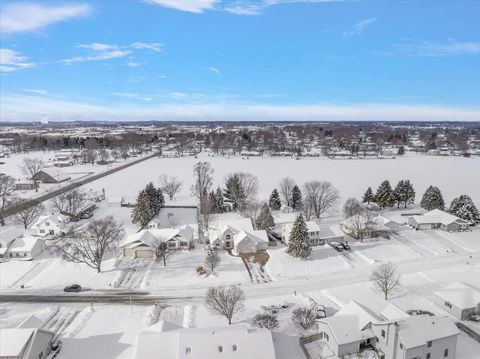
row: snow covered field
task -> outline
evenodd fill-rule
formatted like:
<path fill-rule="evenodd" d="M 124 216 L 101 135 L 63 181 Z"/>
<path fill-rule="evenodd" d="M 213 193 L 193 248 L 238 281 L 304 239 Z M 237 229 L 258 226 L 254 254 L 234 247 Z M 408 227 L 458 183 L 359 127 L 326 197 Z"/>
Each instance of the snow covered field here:
<path fill-rule="evenodd" d="M 193 181 L 192 170 L 194 164 L 199 161 L 209 161 L 215 170 L 214 185 L 223 187 L 223 180 L 226 174 L 237 171 L 245 171 L 256 175 L 260 182 L 259 199 L 266 199 L 282 177 L 291 176 L 300 184 L 313 179 L 330 181 L 339 190 L 343 200 L 352 197 L 360 197 L 370 185 L 374 190 L 385 179 L 389 179 L 393 186 L 398 180 L 406 178 L 410 179 L 416 190 L 418 202 L 428 185 L 435 185 L 440 188 L 447 203 L 457 196 L 463 193 L 470 195 L 475 202 L 480 204 L 480 187 L 478 183 L 480 176 L 480 158 L 447 157 L 415 155 L 411 154 L 397 159 L 333 160 L 324 157 L 295 160 L 291 158 L 253 157 L 247 160 L 240 157 L 225 158 L 220 156 L 211 157 L 204 153 L 196 157 L 168 158 L 154 158 L 89 184 L 89 186 L 98 189 L 106 188 L 107 196 L 123 195 L 134 196 L 151 180 L 157 185 L 160 174 L 176 175 L 185 183 L 175 203 L 184 203 L 193 204 L 194 200 L 190 193 L 190 187 Z"/>

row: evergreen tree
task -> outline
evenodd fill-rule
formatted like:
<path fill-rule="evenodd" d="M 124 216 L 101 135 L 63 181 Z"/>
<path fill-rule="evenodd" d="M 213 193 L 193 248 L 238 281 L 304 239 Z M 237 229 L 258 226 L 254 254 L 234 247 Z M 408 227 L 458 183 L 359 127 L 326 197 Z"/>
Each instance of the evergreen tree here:
<path fill-rule="evenodd" d="M 369 186 L 365 193 L 362 199 L 362 202 L 365 203 L 370 204 L 370 202 L 374 202 L 374 195 L 372 190 Z"/>
<path fill-rule="evenodd" d="M 392 189 L 390 184 L 388 180 L 384 180 L 378 188 L 376 193 L 375 196 L 375 202 L 380 208 L 384 209 L 384 208 L 393 206 L 394 202 L 393 190 Z"/>
<path fill-rule="evenodd" d="M 137 197 L 136 203 L 132 211 L 131 217 L 132 219 L 132 223 L 137 224 L 141 229 L 144 228 L 153 217 L 154 215 L 151 209 L 149 200 L 145 191 L 142 190 Z"/>
<path fill-rule="evenodd" d="M 307 226 L 304 219 L 302 214 L 300 214 L 295 221 L 288 241 L 287 253 L 296 258 L 306 259 L 310 256 L 312 251 L 310 239 Z"/>
<path fill-rule="evenodd" d="M 401 156 L 405 154 L 405 147 L 402 145 L 398 148 L 397 155 Z"/>
<path fill-rule="evenodd" d="M 461 195 L 453 200 L 450 205 L 449 212 L 456 216 L 465 220 L 473 224 L 480 223 L 480 214 L 478 210 L 472 200 L 468 195 Z"/>
<path fill-rule="evenodd" d="M 292 196 L 291 200 L 292 206 L 291 206 L 293 210 L 301 209 L 303 204 L 303 201 L 301 192 L 298 186 L 296 185 L 295 185 L 292 190 Z"/>
<path fill-rule="evenodd" d="M 276 188 L 275 188 L 270 196 L 269 201 L 269 207 L 273 210 L 279 210 L 281 207 L 281 200 L 278 192 Z"/>
<path fill-rule="evenodd" d="M 146 185 L 144 191 L 148 200 L 151 211 L 153 214 L 153 216 L 157 215 L 160 211 L 161 209 L 164 205 L 164 198 L 163 193 L 160 188 L 155 188 L 152 182 L 151 182 Z"/>
<path fill-rule="evenodd" d="M 217 187 L 217 189 L 215 195 L 215 206 L 218 210 L 218 213 L 223 213 L 224 209 L 224 202 L 223 193 L 220 187 Z"/>
<path fill-rule="evenodd" d="M 404 180 L 400 180 L 397 184 L 393 192 L 394 203 L 395 202 L 397 206 L 397 208 L 399 208 L 401 204 L 405 202 L 406 204 L 405 182 Z"/>
<path fill-rule="evenodd" d="M 405 180 L 404 183 L 404 198 L 405 196 L 404 208 L 406 208 L 408 204 L 414 204 L 415 202 L 416 193 L 412 184 L 410 181 L 411 180 Z"/>
<path fill-rule="evenodd" d="M 429 211 L 435 209 L 437 209 L 444 210 L 445 206 L 445 203 L 442 196 L 441 192 L 438 187 L 430 186 L 426 191 L 423 196 L 420 205 L 423 208 Z"/>
<path fill-rule="evenodd" d="M 220 212 L 217 206 L 217 202 L 216 193 L 212 190 L 209 194 L 208 198 L 210 205 L 210 207 L 214 213 L 220 213 Z"/>
<path fill-rule="evenodd" d="M 244 192 L 244 189 L 242 185 L 240 177 L 236 173 L 227 179 L 226 186 L 224 190 L 224 198 L 228 200 L 232 203 L 235 210 L 242 210 L 246 203 L 246 196 Z"/>
<path fill-rule="evenodd" d="M 275 223 L 269 207 L 266 203 L 262 206 L 262 207 L 258 216 L 256 220 L 256 229 L 259 230 L 265 230 L 269 228 L 274 227 Z"/>

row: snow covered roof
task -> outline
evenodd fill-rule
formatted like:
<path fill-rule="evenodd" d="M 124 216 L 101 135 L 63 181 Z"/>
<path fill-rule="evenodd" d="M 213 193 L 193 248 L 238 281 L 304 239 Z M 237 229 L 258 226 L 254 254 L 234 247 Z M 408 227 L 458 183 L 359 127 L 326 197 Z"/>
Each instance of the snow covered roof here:
<path fill-rule="evenodd" d="M 41 171 L 38 173 L 43 172 L 53 178 L 57 181 L 63 181 L 71 178 L 70 177 L 70 176 L 57 168 L 56 167 L 54 168 L 50 167 L 52 168 L 45 168 Z"/>
<path fill-rule="evenodd" d="M 24 231 L 24 229 L 18 226 L 4 226 L 6 227 L 1 227 L 0 232 L 0 242 L 4 243 L 4 244 L 8 243 L 12 241 L 17 237 L 22 235 Z"/>
<path fill-rule="evenodd" d="M 9 248 L 9 252 L 28 252 L 32 250 L 33 248 L 37 243 L 37 242 L 42 241 L 40 238 L 31 236 L 27 236 L 25 237 L 20 237 L 16 238 Z"/>
<path fill-rule="evenodd" d="M 244 219 L 221 221 L 218 222 L 217 228 L 223 233 L 228 230 L 229 230 L 235 233 L 243 230 L 248 231 L 252 231 L 253 229 L 252 223 L 250 219 L 248 218 L 244 218 Z"/>
<path fill-rule="evenodd" d="M 354 342 L 373 337 L 374 335 L 372 331 L 365 328 L 369 323 L 381 321 L 373 312 L 372 312 L 355 301 L 351 301 L 331 317 L 322 319 L 321 322 L 326 323 L 329 327 L 335 338 L 336 342 L 340 345 Z"/>
<path fill-rule="evenodd" d="M 355 228 L 360 224 L 365 225 L 368 223 L 374 224 L 377 230 L 388 230 L 390 229 L 387 225 L 393 221 L 381 215 L 376 216 L 371 218 L 369 218 L 361 214 L 356 214 L 348 218 L 347 218 L 341 222 L 342 225 Z"/>
<path fill-rule="evenodd" d="M 407 349 L 425 345 L 427 342 L 456 335 L 460 333 L 453 321 L 447 317 L 443 317 L 424 315 L 420 315 L 416 316 L 412 316 L 405 320 L 400 322 L 399 325 L 398 335 L 401 342 Z"/>
<path fill-rule="evenodd" d="M 385 319 L 393 321 L 398 321 L 403 320 L 409 318 L 409 314 L 405 312 L 395 305 L 391 303 L 389 303 L 381 312 L 381 314 Z"/>
<path fill-rule="evenodd" d="M 20 357 L 25 350 L 28 343 L 34 333 L 35 329 L 21 328 L 5 328 L 0 331 L 0 357 Z"/>
<path fill-rule="evenodd" d="M 168 322 L 162 321 L 140 333 L 137 340 L 135 359 L 158 359 L 158 353 L 162 353 L 162 357 L 175 359 L 202 358 L 208 358 L 219 357 L 229 359 L 235 358 L 250 359 L 276 359 L 271 331 L 266 329 L 249 329 L 243 324 L 224 327 L 198 328 L 182 328 Z"/>
<path fill-rule="evenodd" d="M 259 242 L 268 242 L 268 237 L 266 233 L 266 231 L 262 230 L 258 231 L 241 231 L 235 234 L 234 237 L 234 244 L 237 245 L 243 241 L 247 239 L 254 240 L 252 241 Z"/>
<path fill-rule="evenodd" d="M 480 302 L 480 290 L 467 284 L 462 282 L 457 281 L 435 292 L 436 295 L 451 303 L 457 307 L 463 309 L 476 307 Z"/>
<path fill-rule="evenodd" d="M 121 247 L 130 246 L 128 247 L 133 247 L 142 243 L 151 246 L 157 246 L 159 242 L 165 242 L 173 238 L 178 235 L 182 236 L 185 240 L 191 240 L 193 237 L 193 228 L 187 225 L 185 225 L 178 228 L 149 229 L 146 229 L 129 236 L 121 242 Z"/>
<path fill-rule="evenodd" d="M 40 216 L 37 220 L 32 226 L 31 228 L 36 228 L 40 226 L 43 223 L 47 221 L 55 223 L 61 226 L 61 225 L 66 224 L 69 220 L 67 216 L 59 214 L 60 215 L 44 215 Z"/>
<path fill-rule="evenodd" d="M 317 232 L 321 230 L 320 226 L 314 221 L 305 221 L 306 225 L 309 232 Z M 292 222 L 284 225 L 288 230 L 289 232 L 292 231 L 294 223 Z"/>
<path fill-rule="evenodd" d="M 446 212 L 438 209 L 434 209 L 422 215 L 418 216 L 411 216 L 415 221 L 420 224 L 425 223 L 425 224 L 432 223 L 440 223 L 444 225 L 448 225 L 456 222 L 460 224 L 467 224 L 468 222 L 456 216 Z"/>
<path fill-rule="evenodd" d="M 36 316 L 35 315 L 31 315 L 23 321 L 17 328 L 29 328 L 33 329 L 35 328 L 39 328 L 44 324 L 43 321 Z"/>

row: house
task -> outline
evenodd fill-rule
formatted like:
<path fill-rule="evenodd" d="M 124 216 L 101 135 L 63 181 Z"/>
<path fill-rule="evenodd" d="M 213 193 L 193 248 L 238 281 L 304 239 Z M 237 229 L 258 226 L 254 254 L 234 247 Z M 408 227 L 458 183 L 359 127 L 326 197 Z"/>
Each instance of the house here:
<path fill-rule="evenodd" d="M 15 189 L 18 190 L 32 190 L 36 188 L 35 183 L 33 182 L 20 182 L 15 184 Z"/>
<path fill-rule="evenodd" d="M 361 240 L 382 237 L 388 238 L 391 230 L 391 225 L 394 225 L 392 221 L 380 215 L 374 216 L 360 214 L 356 214 L 342 221 L 340 225 L 341 230 L 352 237 Z"/>
<path fill-rule="evenodd" d="M 378 315 L 357 302 L 351 301 L 331 317 L 319 320 L 318 324 L 319 332 L 316 337 L 327 345 L 332 352 L 338 357 L 359 353 L 366 348 L 374 348 L 380 357 L 387 359 L 405 359 L 416 358 L 429 359 L 444 358 L 451 359 L 455 358 L 457 338 L 460 332 L 452 320 L 447 317 L 423 315 L 410 316 L 395 306 L 389 305 Z"/>
<path fill-rule="evenodd" d="M 57 161 L 56 161 L 53 163 L 54 167 L 60 168 L 65 167 L 69 167 L 73 166 L 73 161 L 67 160 L 61 160 Z"/>
<path fill-rule="evenodd" d="M 81 208 L 77 209 L 76 213 L 75 215 L 71 215 L 71 214 L 65 211 L 60 213 L 70 218 L 71 221 L 78 221 L 81 219 L 85 219 L 89 218 L 93 216 L 93 212 L 96 208 L 96 206 L 95 202 L 91 201 L 86 201 L 82 206 Z"/>
<path fill-rule="evenodd" d="M 211 225 L 208 235 L 210 244 L 218 248 L 230 250 L 238 254 L 245 253 L 253 253 L 268 249 L 268 237 L 266 231 L 262 230 L 254 230 L 250 219 L 245 218 L 240 220 L 220 221 Z"/>
<path fill-rule="evenodd" d="M 71 179 L 71 177 L 64 173 L 59 170 L 54 169 L 50 168 L 46 168 L 38 172 L 32 176 L 32 180 L 37 181 L 39 181 L 43 183 L 54 184 L 61 183 L 67 181 Z"/>
<path fill-rule="evenodd" d="M 17 237 L 21 236 L 24 232 L 23 228 L 12 226 L 5 226 L 0 228 L 0 258 L 8 257 L 7 256 L 6 252 L 7 254 L 8 249 Z"/>
<path fill-rule="evenodd" d="M 263 328 L 250 329 L 244 324 L 233 325 L 224 327 L 196 328 L 184 328 L 166 321 L 161 321 L 142 331 L 137 338 L 134 359 L 158 359 L 161 352 L 161 358 L 198 358 L 253 359 L 276 359 L 276 354 L 271 331 Z"/>
<path fill-rule="evenodd" d="M 161 222 L 159 216 L 157 215 L 147 224 L 147 228 L 150 229 L 160 229 L 161 227 Z"/>
<path fill-rule="evenodd" d="M 326 243 L 329 243 L 333 241 L 343 241 L 344 236 L 338 228 L 338 226 L 321 227 L 314 221 L 307 221 L 306 223 L 311 243 L 312 246 L 323 245 Z M 282 226 L 282 235 L 281 233 L 282 242 L 288 245 L 290 234 L 293 228 L 293 223 L 289 223 Z"/>
<path fill-rule="evenodd" d="M 435 302 L 438 306 L 458 319 L 463 320 L 469 319 L 470 315 L 474 313 L 480 313 L 480 290 L 466 283 L 457 281 L 439 290 L 434 292 L 435 298 Z"/>
<path fill-rule="evenodd" d="M 17 237 L 11 244 L 8 248 L 6 253 L 6 257 L 12 258 L 25 259 L 31 259 L 35 257 L 41 253 L 45 248 L 45 242 L 43 239 L 33 236 L 29 236 L 25 236 Z"/>
<path fill-rule="evenodd" d="M 187 225 L 176 228 L 152 229 L 146 229 L 129 236 L 121 243 L 122 252 L 125 257 L 136 258 L 156 258 L 158 250 L 161 244 L 164 244 L 167 250 L 190 249 L 193 247 L 193 228 Z"/>
<path fill-rule="evenodd" d="M 63 236 L 71 231 L 72 227 L 69 223 L 69 218 L 64 215 L 55 215 L 46 215 L 40 216 L 31 228 L 31 229 L 35 231 L 35 234 L 42 237 L 49 236 Z"/>
<path fill-rule="evenodd" d="M 0 331 L 0 358 L 17 359 L 39 359 L 46 358 L 52 350 L 51 347 L 54 340 L 54 333 L 40 328 L 43 323 L 38 318 L 31 316 L 24 321 L 16 328 L 2 328 Z"/>
<path fill-rule="evenodd" d="M 438 209 L 434 209 L 422 215 L 411 216 L 408 220 L 408 224 L 417 230 L 430 229 L 440 229 L 444 231 L 456 232 L 468 230 L 469 226 L 469 222 L 462 219 L 456 216 L 446 212 Z"/>
<path fill-rule="evenodd" d="M 90 188 L 89 190 L 85 192 L 86 199 L 93 202 L 100 202 L 104 200 L 105 200 L 105 190 L 103 189 L 100 191 Z"/>

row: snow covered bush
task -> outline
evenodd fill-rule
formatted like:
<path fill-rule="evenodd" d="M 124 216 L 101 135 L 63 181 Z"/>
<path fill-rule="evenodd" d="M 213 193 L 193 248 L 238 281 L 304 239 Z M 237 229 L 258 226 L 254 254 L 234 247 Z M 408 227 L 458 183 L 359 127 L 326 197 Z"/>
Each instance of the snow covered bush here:
<path fill-rule="evenodd" d="M 279 322 L 276 315 L 275 314 L 265 313 L 259 313 L 254 316 L 251 320 L 251 325 L 260 328 L 265 328 L 271 330 L 275 329 L 279 327 Z"/>
<path fill-rule="evenodd" d="M 292 322 L 300 329 L 306 330 L 312 328 L 315 324 L 317 316 L 317 309 L 313 307 L 301 307 L 294 310 L 292 316 Z"/>

